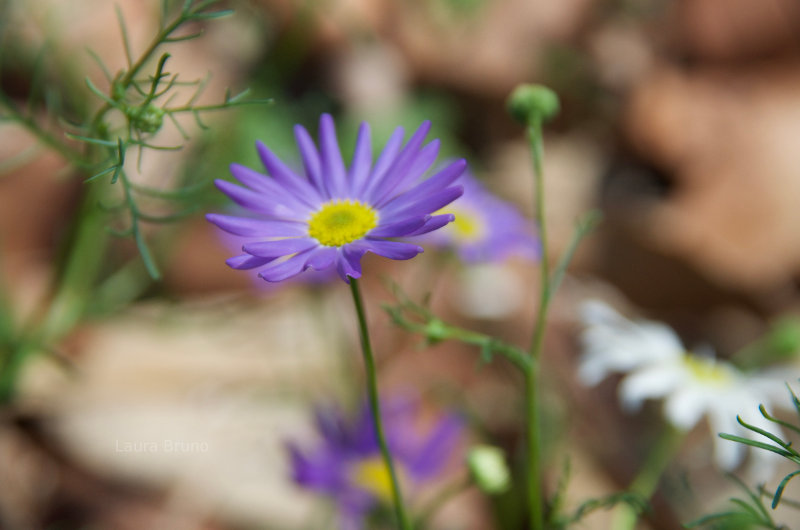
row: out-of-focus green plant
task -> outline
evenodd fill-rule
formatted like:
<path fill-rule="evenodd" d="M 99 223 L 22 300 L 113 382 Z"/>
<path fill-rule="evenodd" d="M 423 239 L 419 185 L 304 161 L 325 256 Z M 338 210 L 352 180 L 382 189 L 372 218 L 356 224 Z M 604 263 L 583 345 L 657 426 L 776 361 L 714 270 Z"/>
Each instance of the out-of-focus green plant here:
<path fill-rule="evenodd" d="M 710 528 L 716 530 L 753 530 L 757 529 L 780 530 L 789 530 L 786 526 L 776 523 L 764 501 L 770 494 L 761 486 L 755 492 L 738 478 L 732 477 L 746 494 L 746 498 L 733 497 L 729 500 L 731 505 L 728 509 L 699 518 L 687 524 L 686 528 Z"/>
<path fill-rule="evenodd" d="M 797 468 L 784 475 L 774 492 L 768 491 L 763 485 L 759 485 L 756 491 L 752 490 L 738 478 L 733 477 L 747 494 L 747 499 L 734 498 L 730 499 L 733 505 L 730 509 L 714 513 L 700 518 L 687 525 L 689 528 L 706 527 L 721 529 L 748 529 L 763 528 L 777 530 L 782 530 L 788 528 L 774 522 L 770 509 L 774 510 L 782 503 L 795 509 L 800 509 L 800 503 L 783 498 L 786 487 L 793 478 L 800 474 L 800 453 L 793 447 L 793 443 L 785 437 L 779 429 L 774 432 L 752 425 L 737 417 L 738 423 L 759 437 L 752 439 L 725 433 L 718 434 L 721 438 L 749 446 L 755 449 L 771 452 L 791 462 Z M 800 400 L 790 387 L 789 391 L 797 416 L 797 422 L 791 422 L 777 418 L 770 414 L 763 405 L 759 406 L 759 411 L 764 418 L 777 426 L 783 427 L 800 435 Z M 768 507 L 763 500 L 771 498 L 771 502 Z M 767 339 L 774 335 L 769 333 Z"/>
<path fill-rule="evenodd" d="M 135 243 L 147 273 L 152 280 L 158 280 L 161 274 L 143 229 L 143 224 L 158 224 L 176 221 L 193 212 L 192 197 L 205 183 L 194 184 L 176 189 L 161 189 L 136 183 L 130 177 L 131 157 L 136 156 L 136 166 L 140 169 L 143 153 L 148 150 L 179 150 L 183 145 L 157 145 L 151 141 L 168 120 L 187 140 L 190 136 L 176 117 L 186 114 L 193 116 L 198 128 L 208 128 L 202 120 L 203 113 L 246 105 L 265 103 L 269 100 L 247 99 L 247 91 L 234 95 L 228 92 L 219 104 L 198 105 L 197 101 L 208 79 L 184 81 L 166 69 L 170 53 L 160 51 L 163 47 L 201 37 L 203 30 L 193 29 L 187 34 L 180 30 L 233 14 L 231 9 L 218 9 L 219 0 L 185 0 L 178 2 L 162 0 L 160 23 L 156 34 L 141 54 L 134 56 L 123 15 L 117 10 L 127 64 L 114 73 L 93 52 L 89 52 L 102 70 L 109 86 L 106 93 L 85 77 L 85 101 L 71 105 L 72 110 L 92 107 L 88 100 L 97 98 L 96 110 L 76 118 L 72 115 L 58 115 L 62 105 L 55 105 L 44 85 L 44 60 L 34 63 L 31 85 L 26 102 L 21 103 L 0 90 L 0 120 L 15 123 L 31 132 L 43 147 L 58 152 L 85 179 L 83 202 L 73 220 L 50 296 L 33 321 L 20 324 L 13 321 L 13 312 L 9 304 L 0 304 L 0 402 L 13 400 L 21 367 L 34 352 L 47 351 L 84 316 L 91 301 L 105 290 L 100 279 L 105 273 L 107 281 L 115 281 L 115 271 L 108 271 L 107 254 L 109 236 L 130 237 Z M 149 213 L 143 202 L 172 204 L 172 212 L 165 214 Z M 187 101 L 177 102 L 180 87 L 193 89 Z M 149 74 L 144 73 L 157 56 L 155 67 Z M 39 55 L 43 57 L 47 50 L 46 46 Z M 1 38 L 10 38 L 6 30 Z"/>
<path fill-rule="evenodd" d="M 526 127 L 534 172 L 535 222 L 541 245 L 539 300 L 530 346 L 524 349 L 506 343 L 494 337 L 448 324 L 437 317 L 423 305 L 413 303 L 396 288 L 395 293 L 398 304 L 384 307 L 397 325 L 407 330 L 424 335 L 428 341 L 454 340 L 480 347 L 482 362 L 490 362 L 496 354 L 505 357 L 523 375 L 524 381 L 526 463 L 524 467 L 525 485 L 514 489 L 523 492 L 518 496 L 525 501 L 528 528 L 535 530 L 565 527 L 575 519 L 558 512 L 561 503 L 553 501 L 548 504 L 542 489 L 542 463 L 539 391 L 540 381 L 539 366 L 550 303 L 562 280 L 568 265 L 580 241 L 590 233 L 599 220 L 599 215 L 592 211 L 579 221 L 568 249 L 551 271 L 549 260 L 545 209 L 543 162 L 544 154 L 542 126 L 559 112 L 560 104 L 557 95 L 547 88 L 539 85 L 521 85 L 513 91 L 508 100 L 508 112 Z M 608 506 L 617 502 L 592 501 L 598 506 Z"/>

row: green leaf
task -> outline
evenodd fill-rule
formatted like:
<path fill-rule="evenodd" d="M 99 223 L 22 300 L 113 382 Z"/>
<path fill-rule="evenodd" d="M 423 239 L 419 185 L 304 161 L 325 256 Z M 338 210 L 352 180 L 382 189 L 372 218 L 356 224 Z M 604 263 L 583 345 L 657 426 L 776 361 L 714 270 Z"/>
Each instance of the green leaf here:
<path fill-rule="evenodd" d="M 758 442 L 750 439 L 725 433 L 719 433 L 718 436 L 724 439 L 740 443 L 750 446 L 766 450 L 777 454 L 786 458 L 791 458 L 793 455 L 781 448 L 770 445 L 762 442 Z"/>
<path fill-rule="evenodd" d="M 780 419 L 776 418 L 772 416 L 768 413 L 763 405 L 759 405 L 759 410 L 764 418 L 772 422 L 780 425 L 791 430 L 800 434 L 800 428 L 793 424 Z"/>
<path fill-rule="evenodd" d="M 104 76 L 109 83 L 113 83 L 113 79 L 109 71 L 105 65 L 102 60 L 94 51 L 89 48 L 85 49 L 100 68 L 104 75 Z"/>
<path fill-rule="evenodd" d="M 796 456 L 800 457 L 800 455 L 791 447 L 791 443 L 785 441 L 776 435 L 753 425 L 751 425 L 743 421 L 740 416 L 737 416 L 737 422 L 741 425 L 748 429 L 769 439 L 785 449 L 787 451 Z"/>
<path fill-rule="evenodd" d="M 116 170 L 118 165 L 114 165 L 107 168 L 98 173 L 95 174 L 90 177 L 86 178 L 83 182 L 88 183 L 93 181 L 99 178 Z"/>
<path fill-rule="evenodd" d="M 163 40 L 164 43 L 172 43 L 191 40 L 201 37 L 204 33 L 203 28 L 195 33 L 188 34 L 184 36 L 176 37 L 168 37 Z"/>
<path fill-rule="evenodd" d="M 138 249 L 148 273 L 153 280 L 157 281 L 161 279 L 161 273 L 156 265 L 149 248 L 146 243 L 143 236 L 136 223 L 133 227 L 134 238 Z"/>
<path fill-rule="evenodd" d="M 143 104 L 146 105 L 156 97 L 157 90 L 160 83 L 163 78 L 170 74 L 163 72 L 167 60 L 171 57 L 169 53 L 164 53 L 159 59 L 156 69 L 156 73 L 151 79 L 151 88 Z"/>
<path fill-rule="evenodd" d="M 559 287 L 565 273 L 581 241 L 593 231 L 602 219 L 602 213 L 598 210 L 593 210 L 583 215 L 579 220 L 576 226 L 569 244 L 565 253 L 563 254 L 555 268 L 550 280 L 550 293 L 555 293 Z"/>
<path fill-rule="evenodd" d="M 199 20 L 207 20 L 221 18 L 226 17 L 232 15 L 235 11 L 231 9 L 226 9 L 224 10 L 201 13 L 196 13 L 191 16 L 192 19 Z"/>
<path fill-rule="evenodd" d="M 775 509 L 778 505 L 782 496 L 784 490 L 790 480 L 797 475 L 800 474 L 800 469 L 786 475 L 780 483 L 777 489 L 773 498 L 772 505 L 772 509 Z"/>
<path fill-rule="evenodd" d="M 88 77 L 86 77 L 85 82 L 89 89 L 102 100 L 109 105 L 113 107 L 117 107 L 117 102 L 114 101 L 96 87 Z"/>
<path fill-rule="evenodd" d="M 127 29 L 122 12 L 119 5 L 115 5 L 115 10 L 118 21 L 120 28 L 121 35 L 123 40 L 123 44 L 126 57 L 127 64 L 129 69 L 133 68 L 132 54 Z"/>
<path fill-rule="evenodd" d="M 116 147 L 117 143 L 113 141 L 96 138 L 87 137 L 78 135 L 72 133 L 66 132 L 65 136 L 71 139 L 88 143 L 108 147 Z"/>

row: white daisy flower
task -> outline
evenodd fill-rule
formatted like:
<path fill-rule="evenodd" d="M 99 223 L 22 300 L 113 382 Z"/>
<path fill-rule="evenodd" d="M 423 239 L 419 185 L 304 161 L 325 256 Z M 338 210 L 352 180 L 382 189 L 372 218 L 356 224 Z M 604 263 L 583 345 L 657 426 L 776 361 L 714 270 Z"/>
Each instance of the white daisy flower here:
<path fill-rule="evenodd" d="M 779 427 L 765 419 L 758 411 L 759 404 L 769 407 L 770 403 L 789 405 L 784 382 L 795 375 L 784 370 L 755 373 L 744 373 L 731 364 L 708 355 L 698 355 L 687 352 L 676 333 L 664 324 L 644 320 L 630 321 L 602 302 L 589 300 L 582 308 L 581 316 L 586 327 L 581 337 L 584 351 L 578 370 L 579 379 L 588 386 L 595 385 L 611 373 L 625 373 L 619 388 L 620 401 L 626 410 L 637 411 L 645 399 L 663 399 L 665 418 L 676 427 L 687 432 L 706 415 L 714 436 L 714 460 L 718 467 L 729 472 L 741 463 L 746 449 L 744 445 L 719 438 L 716 434 L 721 432 L 757 439 L 759 435 L 737 424 L 737 414 L 745 422 L 780 435 Z M 762 478 L 768 478 L 774 464 L 773 454 L 758 450 L 753 453 L 753 471 Z"/>

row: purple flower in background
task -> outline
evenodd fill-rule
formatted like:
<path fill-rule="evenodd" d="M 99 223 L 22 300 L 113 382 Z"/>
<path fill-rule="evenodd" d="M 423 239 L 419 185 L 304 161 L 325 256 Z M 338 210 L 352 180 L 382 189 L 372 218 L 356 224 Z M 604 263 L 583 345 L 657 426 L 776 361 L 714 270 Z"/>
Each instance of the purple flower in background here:
<path fill-rule="evenodd" d="M 382 503 L 391 504 L 391 485 L 389 472 L 382 458 L 369 408 L 365 405 L 357 416 L 351 419 L 344 417 L 337 408 L 321 408 L 316 411 L 316 424 L 321 440 L 313 450 L 303 451 L 295 444 L 289 444 L 294 481 L 302 487 L 332 498 L 338 507 L 341 522 L 340 527 L 347 530 L 363 529 L 364 518 L 371 509 Z M 393 455 L 400 481 L 410 486 L 417 486 L 440 475 L 460 441 L 463 429 L 460 419 L 452 415 L 442 417 L 422 435 L 418 428 L 418 408 L 413 400 L 394 400 L 382 403 L 383 420 L 387 442 Z"/>
<path fill-rule="evenodd" d="M 473 263 L 500 261 L 515 256 L 537 261 L 540 255 L 540 243 L 532 228 L 532 222 L 521 215 L 515 206 L 498 198 L 492 194 L 476 179 L 467 173 L 459 181 L 464 187 L 463 196 L 438 212 L 455 214 L 455 221 L 451 224 L 427 237 L 433 244 L 453 248 L 464 262 Z"/>
<path fill-rule="evenodd" d="M 293 171 L 263 144 L 257 142 L 257 150 L 270 177 L 238 164 L 231 165 L 231 173 L 245 187 L 221 180 L 216 181 L 217 187 L 238 204 L 256 214 L 255 218 L 208 213 L 207 219 L 228 233 L 254 239 L 243 246 L 243 253 L 227 260 L 228 265 L 236 269 L 258 269 L 258 275 L 267 281 L 276 282 L 290 278 L 308 269 L 323 270 L 335 266 L 342 280 L 361 277 L 361 259 L 367 251 L 392 259 L 409 259 L 424 251 L 420 246 L 391 239 L 423 234 L 438 229 L 454 219 L 452 214 L 432 214 L 462 195 L 463 187 L 453 184 L 467 167 L 464 160 L 455 161 L 425 180 L 420 179 L 435 161 L 439 147 L 438 139 L 423 145 L 431 123 L 425 122 L 403 147 L 404 130 L 398 127 L 373 165 L 369 124 L 363 123 L 360 127 L 351 166 L 346 168 L 339 148 L 333 120 L 329 114 L 320 117 L 319 150 L 303 126 L 295 126 L 295 134 L 305 170 L 305 177 Z"/>

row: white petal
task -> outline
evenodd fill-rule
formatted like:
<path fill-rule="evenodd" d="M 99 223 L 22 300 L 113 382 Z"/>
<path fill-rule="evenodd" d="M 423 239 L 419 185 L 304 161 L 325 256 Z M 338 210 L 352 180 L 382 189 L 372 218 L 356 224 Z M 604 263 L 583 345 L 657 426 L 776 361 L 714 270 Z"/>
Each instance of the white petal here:
<path fill-rule="evenodd" d="M 587 386 L 594 386 L 606 377 L 610 372 L 610 367 L 605 356 L 596 354 L 594 355 L 585 355 L 582 359 L 577 370 L 577 375 L 581 383 Z"/>
<path fill-rule="evenodd" d="M 606 304 L 595 300 L 584 303 L 581 309 L 581 317 L 588 327 L 582 334 L 581 339 L 585 354 L 579 368 L 579 377 L 585 384 L 595 384 L 611 372 L 628 372 L 653 363 L 674 360 L 682 357 L 684 349 L 679 339 L 672 329 L 662 324 L 646 321 L 633 322 L 623 317 Z"/>
<path fill-rule="evenodd" d="M 709 411 L 709 420 L 711 432 L 714 440 L 714 459 L 716 466 L 725 471 L 732 471 L 740 464 L 744 457 L 746 448 L 743 444 L 724 439 L 718 436 L 721 433 L 734 434 L 738 436 L 746 436 L 746 430 L 741 427 L 736 421 L 736 413 L 730 406 L 719 406 Z"/>
<path fill-rule="evenodd" d="M 665 396 L 673 392 L 680 383 L 680 371 L 675 369 L 674 365 L 660 364 L 641 369 L 625 377 L 621 383 L 619 389 L 620 399 L 624 408 L 628 410 L 635 410 L 639 408 L 643 400 Z"/>
<path fill-rule="evenodd" d="M 613 325 L 621 321 L 627 320 L 617 312 L 609 305 L 602 301 L 595 299 L 591 299 L 582 303 L 579 309 L 579 314 L 582 321 L 587 325 Z"/>
<path fill-rule="evenodd" d="M 664 411 L 667 418 L 672 424 L 681 429 L 688 430 L 694 427 L 707 410 L 710 397 L 704 393 L 703 389 L 696 387 L 691 386 L 681 388 L 669 396 L 665 403 Z"/>

